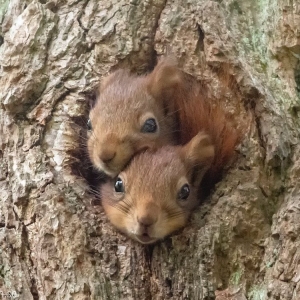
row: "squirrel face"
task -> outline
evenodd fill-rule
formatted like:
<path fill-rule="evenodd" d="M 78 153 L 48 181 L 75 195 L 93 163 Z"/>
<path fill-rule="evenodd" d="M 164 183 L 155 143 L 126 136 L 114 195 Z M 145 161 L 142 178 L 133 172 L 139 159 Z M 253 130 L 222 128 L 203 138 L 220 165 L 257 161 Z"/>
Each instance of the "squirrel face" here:
<path fill-rule="evenodd" d="M 204 174 L 209 167 L 214 157 L 214 149 L 208 136 L 202 133 L 198 133 L 189 143 L 184 146 L 165 146 L 157 150 L 152 151 L 148 150 L 135 156 L 130 163 L 119 175 L 116 180 L 108 182 L 101 187 L 101 192 L 102 204 L 109 219 L 114 226 L 132 238 L 143 244 L 149 244 L 161 239 L 184 226 L 187 221 L 191 211 L 197 204 L 197 194 L 200 182 Z"/>
<path fill-rule="evenodd" d="M 166 144 L 172 144 L 172 124 L 174 123 L 167 114 L 162 104 L 147 91 L 147 79 L 142 76 L 137 77 L 129 74 L 127 70 L 118 70 L 112 74 L 102 82 L 100 89 L 100 94 L 93 109 L 90 111 L 90 130 L 88 142 L 88 147 L 89 155 L 93 164 L 100 170 L 112 177 L 116 176 L 136 153 L 148 149 L 154 149 Z"/>
<path fill-rule="evenodd" d="M 120 70 L 116 71 L 104 79 L 100 85 L 99 96 L 94 107 L 91 111 L 89 120 L 90 132 L 88 142 L 88 151 L 92 162 L 96 168 L 112 177 L 116 176 L 136 153 L 148 149 L 156 149 L 163 145 L 176 143 L 175 129 L 177 120 L 174 111 L 174 106 L 173 95 L 177 92 L 176 87 L 182 82 L 181 71 L 175 67 L 175 63 L 169 59 L 159 62 L 152 72 L 145 76 L 136 76 L 132 75 L 126 70 Z"/>

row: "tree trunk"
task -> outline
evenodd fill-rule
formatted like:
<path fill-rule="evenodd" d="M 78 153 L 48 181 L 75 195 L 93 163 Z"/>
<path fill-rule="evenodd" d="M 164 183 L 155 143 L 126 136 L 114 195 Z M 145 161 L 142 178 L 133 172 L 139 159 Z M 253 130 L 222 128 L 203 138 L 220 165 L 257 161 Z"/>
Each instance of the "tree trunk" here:
<path fill-rule="evenodd" d="M 299 97 L 300 91 L 300 4 L 295 1 L 224 0 L 220 1 L 194 0 L 148 0 L 117 1 L 109 0 L 1 0 L 0 6 L 1 37 L 0 122 L 0 299 L 11 296 L 20 299 L 137 299 L 300 300 L 300 187 L 298 179 L 300 175 Z M 248 130 L 239 148 L 239 158 L 209 197 L 193 215 L 189 224 L 185 229 L 153 246 L 145 247 L 118 233 L 108 222 L 100 206 L 89 191 L 89 184 L 96 181 L 85 157 L 85 123 L 88 113 L 87 95 L 107 72 L 114 68 L 127 67 L 139 73 L 148 71 L 154 66 L 156 55 L 171 51 L 178 59 L 180 67 L 196 77 L 206 79 L 217 96 L 222 83 L 216 70 L 226 67 L 230 72 L 236 86 L 237 95 L 228 94 L 223 101 L 225 107 L 235 120 L 246 123 Z"/>

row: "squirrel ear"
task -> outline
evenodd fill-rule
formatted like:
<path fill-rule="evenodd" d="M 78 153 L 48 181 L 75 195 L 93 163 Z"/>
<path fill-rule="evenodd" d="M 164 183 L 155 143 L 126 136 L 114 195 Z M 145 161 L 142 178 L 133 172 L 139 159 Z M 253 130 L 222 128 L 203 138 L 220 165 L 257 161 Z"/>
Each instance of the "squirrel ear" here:
<path fill-rule="evenodd" d="M 175 91 L 176 87 L 183 81 L 182 75 L 183 76 L 182 72 L 178 69 L 177 64 L 176 58 L 173 56 L 170 56 L 161 58 L 152 72 L 147 76 L 147 86 L 150 93 L 154 98 L 159 99 L 167 97 L 171 97 Z"/>
<path fill-rule="evenodd" d="M 198 186 L 200 183 L 206 171 L 208 170 L 212 163 L 215 155 L 214 147 L 209 136 L 203 132 L 199 132 L 196 136 L 191 139 L 188 143 L 181 148 L 181 155 L 186 166 L 188 171 L 188 175 L 191 182 L 194 186 Z"/>

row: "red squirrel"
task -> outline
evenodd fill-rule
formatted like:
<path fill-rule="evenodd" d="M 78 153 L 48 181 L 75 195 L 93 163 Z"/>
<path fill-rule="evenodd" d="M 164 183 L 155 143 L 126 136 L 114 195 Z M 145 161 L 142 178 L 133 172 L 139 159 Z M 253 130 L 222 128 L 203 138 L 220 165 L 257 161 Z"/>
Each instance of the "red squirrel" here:
<path fill-rule="evenodd" d="M 88 123 L 89 130 L 87 148 L 92 163 L 98 170 L 102 171 L 111 177 L 116 176 L 124 167 L 135 154 L 146 149 L 154 149 L 166 144 L 173 144 L 174 120 L 174 116 L 166 114 L 164 106 L 161 100 L 150 94 L 148 90 L 148 76 L 136 76 L 131 74 L 126 70 L 118 70 L 110 75 L 102 81 L 99 90 L 99 95 L 93 108 L 90 112 L 90 117 Z"/>
<path fill-rule="evenodd" d="M 111 177 L 115 177 L 136 153 L 149 149 L 155 149 L 168 144 L 184 144 L 202 130 L 210 135 L 218 153 L 215 158 L 216 162 L 214 163 L 210 172 L 213 178 L 219 174 L 220 166 L 224 166 L 232 156 L 233 150 L 238 140 L 238 134 L 228 121 L 222 109 L 217 106 L 213 106 L 207 95 L 205 86 L 199 84 L 193 77 L 186 74 L 179 69 L 171 58 L 163 58 L 150 74 L 142 76 L 131 75 L 128 70 L 117 70 L 103 80 L 99 89 L 99 96 L 90 114 L 90 118 L 88 122 L 89 136 L 87 145 L 90 158 L 94 166 Z"/>
<path fill-rule="evenodd" d="M 90 114 L 90 131 L 88 143 L 88 149 L 91 160 L 96 167 L 112 177 L 119 176 L 103 185 L 100 192 L 103 206 L 109 219 L 116 227 L 141 243 L 153 243 L 185 225 L 191 211 L 197 203 L 197 190 L 201 181 L 202 188 L 209 188 L 220 179 L 224 166 L 230 161 L 240 137 L 239 132 L 233 127 L 222 109 L 212 103 L 207 95 L 206 88 L 190 76 L 181 71 L 171 59 L 166 58 L 161 60 L 150 74 L 143 76 L 135 76 L 124 70 L 115 71 L 103 81 L 100 87 L 100 95 Z"/>
<path fill-rule="evenodd" d="M 214 148 L 209 137 L 200 131 L 193 139 L 183 146 L 175 146 L 167 145 L 162 147 L 157 150 L 148 150 L 136 155 L 125 169 L 118 175 L 117 179 L 109 181 L 102 186 L 100 192 L 104 209 L 111 223 L 118 229 L 139 242 L 145 244 L 153 243 L 161 239 L 184 226 L 186 223 L 191 212 L 198 205 L 198 189 L 203 176 L 211 164 L 214 158 Z"/>

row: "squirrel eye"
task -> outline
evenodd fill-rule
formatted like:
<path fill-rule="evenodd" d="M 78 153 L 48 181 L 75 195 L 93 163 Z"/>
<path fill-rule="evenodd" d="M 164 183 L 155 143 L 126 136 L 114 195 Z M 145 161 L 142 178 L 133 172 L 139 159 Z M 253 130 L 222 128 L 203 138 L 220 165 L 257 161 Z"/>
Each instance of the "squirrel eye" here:
<path fill-rule="evenodd" d="M 178 198 L 182 200 L 183 200 L 187 199 L 190 193 L 190 188 L 188 184 L 184 184 L 181 188 L 178 194 Z"/>
<path fill-rule="evenodd" d="M 92 126 L 91 121 L 92 120 L 88 119 L 87 124 L 87 128 L 89 131 L 92 130 Z"/>
<path fill-rule="evenodd" d="M 157 131 L 157 126 L 156 122 L 154 118 L 150 118 L 146 120 L 142 127 L 141 131 L 145 133 L 153 133 Z"/>
<path fill-rule="evenodd" d="M 122 179 L 119 177 L 118 176 L 115 182 L 114 189 L 115 187 L 115 192 L 120 193 L 124 193 L 125 191 Z"/>

